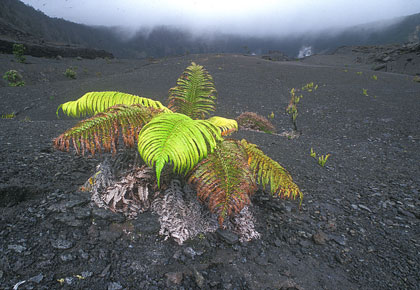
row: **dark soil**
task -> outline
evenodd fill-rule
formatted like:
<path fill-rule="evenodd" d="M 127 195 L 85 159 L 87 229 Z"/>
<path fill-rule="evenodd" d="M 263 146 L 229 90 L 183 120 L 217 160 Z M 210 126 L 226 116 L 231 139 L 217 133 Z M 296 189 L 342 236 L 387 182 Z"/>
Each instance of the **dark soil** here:
<path fill-rule="evenodd" d="M 420 289 L 420 84 L 413 81 L 413 76 L 383 72 L 374 72 L 349 63 L 344 66 L 315 65 L 298 62 L 275 62 L 240 55 L 203 55 L 164 59 L 156 61 L 136 60 L 56 60 L 27 57 L 28 64 L 13 63 L 11 55 L 0 55 L 0 73 L 17 68 L 27 85 L 23 87 L 7 87 L 4 80 L 0 89 L 0 241 L 0 289 L 193 289 L 197 288 L 212 289 Z M 168 90 L 191 61 L 205 66 L 214 78 L 218 92 L 218 108 L 216 115 L 234 118 L 246 110 L 267 116 L 274 111 L 277 133 L 289 132 L 293 124 L 285 113 L 291 88 L 299 88 L 312 81 L 319 86 L 315 92 L 304 92 L 298 106 L 297 126 L 301 133 L 299 138 L 290 139 L 284 136 L 242 130 L 233 136 L 258 144 L 265 153 L 286 167 L 305 194 L 300 211 L 297 202 L 274 199 L 260 191 L 253 197 L 252 210 L 257 218 L 256 229 L 261 233 L 261 239 L 242 244 L 234 234 L 222 231 L 203 235 L 179 245 L 160 236 L 157 216 L 150 212 L 142 214 L 134 221 L 92 205 L 88 193 L 77 191 L 104 157 L 85 158 L 53 150 L 51 140 L 78 121 L 67 118 L 56 119 L 55 111 L 59 104 L 79 97 L 89 91 L 115 90 L 154 98 L 165 103 Z M 323 168 L 310 156 L 311 148 L 320 155 L 332 154 Z M 77 67 L 77 79 L 69 80 L 63 74 L 66 67 Z"/>

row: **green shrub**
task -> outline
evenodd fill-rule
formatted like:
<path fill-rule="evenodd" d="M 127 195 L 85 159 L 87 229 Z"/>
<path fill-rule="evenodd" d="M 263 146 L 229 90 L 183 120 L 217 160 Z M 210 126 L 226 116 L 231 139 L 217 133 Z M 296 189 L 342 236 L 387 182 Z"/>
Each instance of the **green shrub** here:
<path fill-rule="evenodd" d="M 26 57 L 24 56 L 25 48 L 23 44 L 14 44 L 13 47 L 13 53 L 15 57 L 18 62 L 23 63 L 26 61 Z"/>
<path fill-rule="evenodd" d="M 71 79 L 76 79 L 77 74 L 76 73 L 74 69 L 75 68 L 69 67 L 71 68 L 67 68 L 64 74 L 67 77 Z"/>
<path fill-rule="evenodd" d="M 10 70 L 4 73 L 6 74 L 3 75 L 3 79 L 7 81 L 9 86 L 24 86 L 25 84 L 23 80 L 22 80 L 23 78 L 21 74 L 18 71 L 14 70 Z"/>

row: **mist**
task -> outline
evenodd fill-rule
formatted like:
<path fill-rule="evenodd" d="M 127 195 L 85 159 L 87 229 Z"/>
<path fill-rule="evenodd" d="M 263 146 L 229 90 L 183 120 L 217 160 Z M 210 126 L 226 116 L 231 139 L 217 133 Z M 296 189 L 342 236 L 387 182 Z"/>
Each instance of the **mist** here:
<path fill-rule="evenodd" d="M 389 0 L 385 1 L 369 0 L 340 1 L 336 0 L 321 0 L 317 1 L 305 0 L 287 1 L 265 0 L 254 1 L 238 0 L 214 0 L 210 1 L 190 0 L 180 0 L 176 1 L 166 0 L 122 0 L 118 1 L 104 0 L 23 0 L 23 2 L 45 13 L 46 15 L 88 25 L 115 27 L 119 27 L 122 37 L 129 38 L 135 35 L 136 31 L 140 30 L 146 33 L 157 26 L 169 26 L 179 29 L 190 31 L 193 35 L 232 34 L 251 37 L 281 37 L 300 34 L 307 34 L 325 31 L 332 33 L 351 26 L 408 15 L 420 12 L 420 0 Z"/>

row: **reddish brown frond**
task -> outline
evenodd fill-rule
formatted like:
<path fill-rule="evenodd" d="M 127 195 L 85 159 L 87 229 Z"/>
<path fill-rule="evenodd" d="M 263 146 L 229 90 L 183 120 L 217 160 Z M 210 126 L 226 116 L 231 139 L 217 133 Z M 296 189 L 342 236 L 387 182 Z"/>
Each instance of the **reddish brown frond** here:
<path fill-rule="evenodd" d="M 248 129 L 266 132 L 268 133 L 272 133 L 276 131 L 275 127 L 274 126 L 269 120 L 264 117 L 253 112 L 244 112 L 236 119 L 238 124 L 239 125 L 241 129 Z"/>
<path fill-rule="evenodd" d="M 119 136 L 121 135 L 125 146 L 132 147 L 135 145 L 141 128 L 155 116 L 163 111 L 158 109 L 147 107 L 137 104 L 128 106 L 126 105 L 117 105 L 110 108 L 105 112 L 96 115 L 80 122 L 75 126 L 54 139 L 53 143 L 55 148 L 64 151 L 69 151 L 70 143 L 71 142 L 77 154 L 85 155 L 85 152 L 89 152 L 93 155 L 97 152 L 103 151 L 116 153 L 118 145 Z"/>
<path fill-rule="evenodd" d="M 199 163 L 190 173 L 188 181 L 194 186 L 201 201 L 207 203 L 210 210 L 218 214 L 219 218 L 219 224 L 222 225 L 225 218 L 241 211 L 246 205 L 250 204 L 250 197 L 256 190 L 256 184 L 247 163 L 247 155 L 240 143 L 234 140 L 225 140 L 216 148 L 215 152 Z"/>

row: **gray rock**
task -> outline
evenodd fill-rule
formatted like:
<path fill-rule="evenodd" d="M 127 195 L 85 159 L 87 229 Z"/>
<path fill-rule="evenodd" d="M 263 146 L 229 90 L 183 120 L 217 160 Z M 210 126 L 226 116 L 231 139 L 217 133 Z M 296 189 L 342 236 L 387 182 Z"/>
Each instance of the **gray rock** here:
<path fill-rule="evenodd" d="M 116 282 L 111 282 L 108 284 L 108 288 L 106 289 L 111 290 L 118 290 L 123 288 L 120 283 Z"/>
<path fill-rule="evenodd" d="M 42 281 L 44 277 L 42 273 L 38 275 L 30 278 L 28 281 L 30 282 L 34 282 L 34 283 L 38 284 Z"/>
<path fill-rule="evenodd" d="M 310 243 L 308 240 L 301 240 L 299 243 L 300 246 L 304 248 L 306 248 L 310 247 L 311 244 Z"/>
<path fill-rule="evenodd" d="M 111 243 L 115 242 L 118 238 L 120 238 L 122 234 L 122 232 L 118 231 L 101 231 L 100 234 L 99 239 L 103 241 L 105 241 Z"/>
<path fill-rule="evenodd" d="M 76 227 L 80 227 L 83 223 L 79 220 L 77 220 L 75 216 L 71 214 L 67 213 L 63 213 L 59 214 L 54 217 L 56 220 L 61 222 L 69 226 Z"/>
<path fill-rule="evenodd" d="M 66 284 L 71 285 L 72 285 L 72 284 L 74 280 L 74 278 L 72 277 L 66 277 L 65 280 Z"/>
<path fill-rule="evenodd" d="M 358 210 L 360 208 L 355 204 L 351 204 L 351 206 L 354 210 Z"/>
<path fill-rule="evenodd" d="M 277 238 L 274 242 L 274 245 L 277 247 L 282 247 L 283 245 L 282 241 L 281 240 Z"/>
<path fill-rule="evenodd" d="M 361 204 L 359 204 L 358 207 L 371 213 L 372 212 L 371 209 L 366 206 L 365 206 Z"/>
<path fill-rule="evenodd" d="M 194 268 L 193 267 L 193 272 L 195 279 L 195 281 L 197 285 L 199 288 L 203 288 L 205 280 L 202 274 L 199 272 Z"/>
<path fill-rule="evenodd" d="M 102 208 L 95 207 L 92 211 L 92 215 L 97 218 L 100 218 L 106 220 L 110 222 L 116 222 L 121 223 L 119 222 L 124 222 L 125 220 L 124 216 L 120 214 L 114 213 L 109 210 Z"/>
<path fill-rule="evenodd" d="M 261 266 L 267 266 L 268 264 L 268 257 L 264 255 L 265 256 L 261 255 L 255 258 L 255 263 Z"/>
<path fill-rule="evenodd" d="M 279 289 L 282 290 L 303 290 L 303 288 L 301 287 L 293 281 L 291 280 L 286 280 L 279 285 Z"/>
<path fill-rule="evenodd" d="M 194 259 L 197 254 L 197 252 L 193 249 L 190 247 L 186 247 L 188 248 L 185 248 L 183 252 L 184 252 L 184 254 L 192 259 Z"/>
<path fill-rule="evenodd" d="M 229 231 L 219 229 L 216 231 L 220 238 L 227 243 L 232 245 L 238 243 L 239 241 L 239 237 L 235 234 Z"/>
<path fill-rule="evenodd" d="M 92 276 L 93 274 L 94 273 L 89 271 L 85 271 L 81 273 L 81 275 L 83 278 L 87 278 Z"/>
<path fill-rule="evenodd" d="M 8 245 L 8 249 L 12 250 L 18 253 L 21 253 L 26 250 L 26 247 L 25 247 L 21 245 L 17 245 L 11 244 L 13 245 Z"/>
<path fill-rule="evenodd" d="M 326 244 L 327 236 L 324 232 L 320 231 L 317 231 L 312 237 L 313 240 L 315 244 L 322 245 Z"/>
<path fill-rule="evenodd" d="M 385 69 L 386 71 L 387 65 L 385 64 L 377 64 L 379 65 L 374 65 L 372 68 L 372 70 L 377 71 L 383 70 Z"/>
<path fill-rule="evenodd" d="M 398 212 L 397 210 L 398 213 L 407 217 L 416 218 L 416 216 L 412 213 L 408 211 L 403 209 L 404 208 L 398 208 Z"/>
<path fill-rule="evenodd" d="M 52 241 L 51 242 L 52 247 L 56 249 L 70 249 L 73 245 L 74 244 L 70 241 L 61 239 L 57 239 Z"/>
<path fill-rule="evenodd" d="M 151 234 L 158 233 L 160 229 L 160 224 L 157 215 L 150 212 L 145 212 L 134 220 L 133 219 L 132 223 L 136 230 L 146 234 Z"/>
<path fill-rule="evenodd" d="M 60 254 L 60 259 L 64 262 L 68 262 L 74 260 L 75 257 L 71 254 L 62 254 L 61 256 Z"/>
<path fill-rule="evenodd" d="M 339 236 L 331 236 L 331 239 L 338 244 L 342 246 L 345 246 L 346 245 L 346 241 L 345 237 Z"/>
<path fill-rule="evenodd" d="M 181 272 L 169 272 L 165 274 L 165 275 L 167 279 L 167 283 L 168 287 L 172 284 L 178 285 L 181 284 L 181 283 L 183 279 L 183 273 Z"/>
<path fill-rule="evenodd" d="M 85 219 L 90 217 L 92 212 L 90 208 L 84 207 L 75 207 L 73 210 L 74 213 L 76 218 L 79 219 Z"/>

